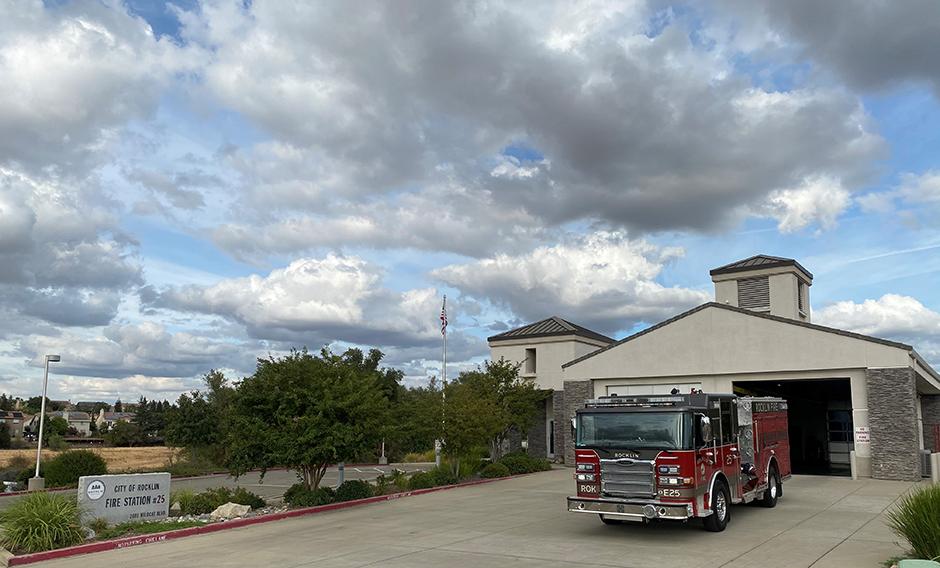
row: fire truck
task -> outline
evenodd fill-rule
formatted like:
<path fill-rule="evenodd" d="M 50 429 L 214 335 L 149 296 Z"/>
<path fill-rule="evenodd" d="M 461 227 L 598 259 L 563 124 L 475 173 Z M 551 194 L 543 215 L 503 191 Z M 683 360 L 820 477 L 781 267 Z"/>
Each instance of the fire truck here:
<path fill-rule="evenodd" d="M 766 507 L 774 507 L 783 493 L 782 483 L 791 476 L 786 400 L 768 397 L 740 397 L 730 394 L 709 394 L 698 392 L 657 396 L 609 396 L 589 401 L 575 415 L 577 496 L 568 497 L 568 511 L 597 514 L 606 525 L 629 521 L 675 520 L 679 522 L 701 517 L 705 530 L 722 532 L 731 520 L 730 504 L 757 502 Z"/>

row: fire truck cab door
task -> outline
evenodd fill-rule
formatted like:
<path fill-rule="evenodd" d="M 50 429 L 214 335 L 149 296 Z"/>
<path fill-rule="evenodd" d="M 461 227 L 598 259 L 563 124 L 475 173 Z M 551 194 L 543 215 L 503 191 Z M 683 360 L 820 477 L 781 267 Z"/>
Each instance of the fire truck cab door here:
<path fill-rule="evenodd" d="M 736 502 L 743 498 L 741 477 L 741 454 L 738 441 L 736 409 L 732 403 L 731 399 L 720 399 L 718 451 L 721 469 L 728 481 L 732 500 Z"/>

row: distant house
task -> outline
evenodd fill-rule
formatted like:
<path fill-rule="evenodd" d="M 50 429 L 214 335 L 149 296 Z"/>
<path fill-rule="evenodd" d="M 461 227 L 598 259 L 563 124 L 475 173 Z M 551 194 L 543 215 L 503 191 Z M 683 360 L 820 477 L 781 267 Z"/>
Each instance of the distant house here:
<path fill-rule="evenodd" d="M 80 436 L 89 436 L 91 432 L 91 417 L 88 413 L 75 411 L 67 411 L 57 411 L 49 413 L 50 417 L 58 416 L 66 420 L 70 428 L 74 428 Z"/>
<path fill-rule="evenodd" d="M 26 416 L 20 411 L 0 411 L 0 419 L 7 427 L 11 437 L 14 438 L 23 438 L 23 431 L 26 421 Z"/>
<path fill-rule="evenodd" d="M 104 427 L 110 430 L 117 422 L 133 422 L 136 417 L 136 414 L 132 412 L 109 412 L 102 409 L 98 414 L 95 420 L 96 425 L 99 431 Z"/>

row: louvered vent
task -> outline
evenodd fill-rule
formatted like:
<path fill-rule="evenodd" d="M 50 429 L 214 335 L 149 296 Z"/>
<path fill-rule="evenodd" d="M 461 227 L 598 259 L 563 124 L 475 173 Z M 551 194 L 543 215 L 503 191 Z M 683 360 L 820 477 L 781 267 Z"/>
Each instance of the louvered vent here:
<path fill-rule="evenodd" d="M 743 308 L 752 309 L 770 309 L 769 286 L 769 279 L 766 275 L 762 277 L 745 278 L 737 281 L 738 289 L 738 306 Z"/>

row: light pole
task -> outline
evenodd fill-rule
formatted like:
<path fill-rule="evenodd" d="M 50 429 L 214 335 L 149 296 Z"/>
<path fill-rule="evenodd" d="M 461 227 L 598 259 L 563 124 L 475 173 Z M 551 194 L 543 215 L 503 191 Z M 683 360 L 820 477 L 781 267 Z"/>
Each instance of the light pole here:
<path fill-rule="evenodd" d="M 44 489 L 44 478 L 40 477 L 40 466 L 42 442 L 43 434 L 48 381 L 49 364 L 53 362 L 60 362 L 61 359 L 59 355 L 45 355 L 44 376 L 41 403 L 40 420 L 40 424 L 37 442 L 37 452 L 35 472 L 35 477 L 28 479 L 28 491 L 36 491 Z"/>

